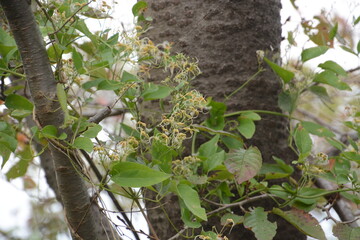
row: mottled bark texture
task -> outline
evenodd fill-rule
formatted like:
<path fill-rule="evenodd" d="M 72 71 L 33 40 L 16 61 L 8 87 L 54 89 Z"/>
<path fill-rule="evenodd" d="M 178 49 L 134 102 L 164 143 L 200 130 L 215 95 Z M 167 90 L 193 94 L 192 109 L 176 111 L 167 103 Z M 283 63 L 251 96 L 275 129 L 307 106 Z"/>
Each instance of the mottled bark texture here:
<path fill-rule="evenodd" d="M 148 0 L 149 7 L 146 14 L 154 19 L 146 36 L 156 43 L 165 41 L 174 42 L 174 52 L 182 52 L 198 59 L 202 75 L 193 81 L 193 86 L 208 97 L 212 97 L 217 101 L 224 101 L 225 97 L 238 88 L 258 70 L 256 50 L 264 50 L 269 58 L 280 52 L 281 33 L 280 12 L 281 5 L 280 0 L 175 0 Z M 280 111 L 277 105 L 277 96 L 280 90 L 280 81 L 269 69 L 258 76 L 245 88 L 237 93 L 227 101 L 228 113 L 246 109 Z M 296 158 L 287 146 L 288 132 L 287 133 L 288 120 L 283 118 L 263 115 L 261 121 L 257 123 L 257 129 L 255 137 L 247 144 L 256 146 L 261 150 L 265 162 L 271 162 L 274 155 L 283 159 L 288 163 Z M 167 217 L 159 210 L 149 210 L 149 217 L 161 240 L 167 239 L 177 232 L 168 223 Z M 305 239 L 304 235 L 285 222 L 280 220 L 276 239 Z M 180 221 L 175 219 L 180 217 L 179 210 L 174 208 L 176 200 L 174 196 L 166 199 L 168 201 L 165 207 L 176 228 L 181 229 L 182 225 Z M 255 239 L 253 234 L 249 231 L 236 226 L 229 235 L 229 239 Z M 154 73 L 153 80 L 163 79 L 158 73 Z M 148 203 L 148 207 L 152 209 L 156 204 Z M 271 208 L 270 204 L 263 202 L 266 208 Z M 205 226 L 207 230 L 211 230 L 211 226 Z M 210 223 L 216 224 L 212 219 Z"/>
<path fill-rule="evenodd" d="M 56 84 L 44 44 L 43 40 L 27 0 L 1 0 L 0 3 L 5 13 L 19 50 L 22 60 L 24 69 L 32 98 L 34 102 L 37 121 L 41 127 L 48 125 L 52 125 L 59 127 L 63 124 L 64 116 L 56 96 Z M 114 231 L 109 222 L 102 214 L 96 204 L 90 198 L 83 180 L 75 170 L 71 161 L 70 155 L 65 153 L 53 145 L 49 144 L 49 151 L 43 160 L 49 161 L 53 161 L 53 165 L 48 163 L 49 168 L 44 170 L 53 171 L 52 175 L 56 175 L 57 185 L 54 189 L 60 196 L 64 208 L 67 221 L 74 239 L 116 239 L 118 235 L 113 235 Z M 54 181 L 49 183 L 53 185 Z"/>

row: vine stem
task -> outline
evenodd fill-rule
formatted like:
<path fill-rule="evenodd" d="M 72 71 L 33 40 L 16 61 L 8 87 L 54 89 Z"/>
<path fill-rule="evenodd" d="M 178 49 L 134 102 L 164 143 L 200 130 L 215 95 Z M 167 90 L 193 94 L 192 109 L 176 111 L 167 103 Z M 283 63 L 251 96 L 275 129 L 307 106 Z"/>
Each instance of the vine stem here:
<path fill-rule="evenodd" d="M 155 230 L 152 225 L 145 212 L 138 199 L 139 198 L 134 198 L 133 201 L 135 202 L 139 209 L 146 221 L 150 229 L 150 231 L 153 235 L 153 238 L 156 240 L 160 240 L 160 239 L 157 235 Z M 133 190 L 130 191 L 133 193 Z"/>
<path fill-rule="evenodd" d="M 284 117 L 288 118 L 292 120 L 294 120 L 301 121 L 301 120 L 292 116 L 278 112 L 271 111 L 265 110 L 241 110 L 243 111 L 238 111 L 226 114 L 224 114 L 224 117 L 229 117 L 236 116 L 241 114 L 250 112 L 259 113 L 267 114 L 272 115 Z"/>
<path fill-rule="evenodd" d="M 222 206 L 212 211 L 207 213 L 206 215 L 209 216 L 215 213 L 220 212 L 228 208 L 235 207 L 237 206 L 242 207 L 242 205 L 244 205 L 248 203 L 256 201 L 260 199 L 271 198 L 277 197 L 276 195 L 268 194 L 264 194 L 260 195 L 245 199 L 245 200 L 239 202 L 228 204 L 219 204 L 210 202 L 213 204 Z M 176 234 L 167 240 L 174 240 L 181 236 L 182 233 L 186 231 L 189 227 L 186 226 L 182 229 Z"/>
<path fill-rule="evenodd" d="M 22 74 L 8 69 L 0 68 L 0 71 L 6 72 L 18 77 L 24 78 L 27 76 L 24 74 Z"/>
<path fill-rule="evenodd" d="M 264 70 L 266 69 L 261 68 L 253 75 L 244 83 L 238 88 L 231 93 L 230 95 L 226 96 L 224 102 L 225 102 L 231 97 L 235 94 L 242 89 L 251 81 L 257 76 L 261 73 L 267 70 Z"/>

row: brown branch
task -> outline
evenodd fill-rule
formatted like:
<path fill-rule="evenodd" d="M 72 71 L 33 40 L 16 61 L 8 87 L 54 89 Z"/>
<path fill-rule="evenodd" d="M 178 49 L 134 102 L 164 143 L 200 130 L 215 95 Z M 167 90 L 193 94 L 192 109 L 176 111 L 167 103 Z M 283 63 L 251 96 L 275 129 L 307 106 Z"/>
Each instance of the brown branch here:
<path fill-rule="evenodd" d="M 360 70 L 360 66 L 355 68 L 354 68 L 347 71 L 349 73 L 350 73 Z"/>
<path fill-rule="evenodd" d="M 97 123 L 101 122 L 103 120 L 108 117 L 112 116 L 116 116 L 121 115 L 125 113 L 125 110 L 123 109 L 111 109 L 109 106 L 104 109 L 100 110 L 99 112 L 92 116 L 88 119 L 88 122 Z M 85 116 L 84 113 L 83 116 Z"/>
<path fill-rule="evenodd" d="M 79 12 L 85 7 L 89 5 L 89 4 L 93 2 L 93 0 L 92 0 L 87 3 L 83 5 L 73 13 L 73 15 L 68 18 L 65 22 L 60 28 L 56 30 L 57 29 L 53 29 L 55 30 L 54 32 L 49 34 L 49 35 L 53 35 L 59 32 L 74 18 L 78 12 Z"/>
<path fill-rule="evenodd" d="M 44 44 L 44 42 L 28 2 L 23 0 L 0 0 L 0 3 L 7 18 L 21 56 L 24 69 L 32 98 L 34 100 L 36 119 L 40 126 L 52 125 L 59 127 L 64 123 L 64 114 L 61 110 L 56 91 L 56 83 Z M 107 236 L 111 236 L 113 231 L 109 222 L 107 221 L 106 229 L 100 224 L 102 219 L 100 211 L 93 208 L 83 179 L 77 172 L 72 163 L 76 160 L 71 157 L 50 144 L 49 146 L 56 176 L 59 193 L 61 197 L 68 223 L 74 239 L 103 239 Z M 68 136 L 71 136 L 71 129 L 64 129 Z M 79 223 L 81 224 L 76 232 L 72 232 Z M 87 210 L 91 207 L 91 211 Z"/>

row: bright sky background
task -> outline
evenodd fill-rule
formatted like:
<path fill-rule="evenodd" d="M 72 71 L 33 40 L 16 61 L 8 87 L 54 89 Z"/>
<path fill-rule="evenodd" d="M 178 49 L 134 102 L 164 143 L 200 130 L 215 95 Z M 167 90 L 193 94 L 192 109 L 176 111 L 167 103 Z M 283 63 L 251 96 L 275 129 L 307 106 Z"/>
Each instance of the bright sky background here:
<path fill-rule="evenodd" d="M 25 239 L 28 233 L 27 227 L 27 219 L 31 216 L 30 201 L 37 201 L 38 197 L 45 196 L 50 193 L 44 180 L 43 172 L 33 172 L 31 175 L 39 179 L 40 185 L 30 196 L 22 190 L 24 184 L 20 178 L 8 183 L 5 179 L 4 173 L 9 169 L 10 164 L 6 164 L 4 169 L 0 173 L 0 190 L 1 194 L 0 201 L 0 230 L 7 231 L 13 229 L 16 235 Z M 315 15 L 319 13 L 321 9 L 337 13 L 352 22 L 352 16 L 360 16 L 360 2 L 357 0 L 297 0 L 296 3 L 299 7 L 303 17 L 310 19 Z M 94 29 L 101 29 L 112 28 L 115 30 L 122 30 L 120 23 L 124 23 L 125 28 L 131 28 L 133 21 L 131 12 L 131 8 L 136 1 L 132 0 L 117 0 L 118 3 L 115 8 L 112 21 L 108 20 L 100 24 L 98 20 L 91 20 L 90 26 Z M 332 49 L 322 57 L 309 61 L 310 66 L 316 66 L 321 61 L 332 59 L 335 60 L 346 69 L 351 69 L 360 66 L 360 59 L 350 54 L 338 49 Z M 283 0 L 282 23 L 291 15 L 291 21 L 284 26 L 284 37 L 288 31 L 292 31 L 296 28 L 300 21 L 300 16 L 292 7 L 289 0 Z M 310 42 L 306 42 L 306 37 L 301 34 L 295 37 L 299 47 L 293 48 L 285 56 L 285 58 L 298 57 L 303 47 L 305 48 L 315 46 Z M 360 23 L 357 27 L 357 31 L 360 37 Z M 326 233 L 331 233 L 331 229 L 327 229 Z M 286 45 L 282 45 L 283 52 Z M 0 236 L 0 240 L 5 240 L 5 239 Z M 328 239 L 337 239 L 328 237 Z"/>

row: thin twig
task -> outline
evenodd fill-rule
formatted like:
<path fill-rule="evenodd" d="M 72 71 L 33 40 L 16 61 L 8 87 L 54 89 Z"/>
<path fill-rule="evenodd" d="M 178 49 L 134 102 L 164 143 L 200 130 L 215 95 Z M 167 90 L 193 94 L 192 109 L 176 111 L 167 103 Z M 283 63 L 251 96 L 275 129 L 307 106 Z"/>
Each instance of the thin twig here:
<path fill-rule="evenodd" d="M 71 20 L 72 19 L 76 16 L 77 13 L 81 11 L 84 7 L 88 6 L 89 4 L 93 2 L 93 0 L 90 1 L 82 6 L 73 13 L 72 16 L 70 16 L 60 28 L 56 30 L 52 33 L 48 34 L 51 35 L 53 35 L 57 33 L 63 29 Z"/>
<path fill-rule="evenodd" d="M 228 204 L 221 204 L 204 199 L 206 201 L 210 203 L 215 205 L 220 206 L 219 208 L 207 213 L 206 215 L 209 216 L 215 213 L 217 213 L 229 208 L 236 207 L 240 207 L 241 209 L 243 205 L 262 199 L 270 198 L 274 198 L 278 197 L 278 196 L 271 194 L 263 194 L 261 195 L 260 195 L 245 199 L 245 200 L 239 202 Z M 176 234 L 167 240 L 174 240 L 181 236 L 183 232 L 187 230 L 189 227 L 186 226 L 182 229 Z"/>
<path fill-rule="evenodd" d="M 108 105 L 106 108 L 100 111 L 96 114 L 88 119 L 88 122 L 94 123 L 98 123 L 102 121 L 104 119 L 110 115 L 112 110 L 111 109 Z"/>
<path fill-rule="evenodd" d="M 140 240 L 140 239 L 137 233 L 134 229 L 135 229 L 132 223 L 121 206 L 120 205 L 114 194 L 111 191 L 107 190 L 111 188 L 105 183 L 103 183 L 105 190 L 108 194 L 116 208 L 120 213 L 124 219 L 129 228 L 133 233 L 136 240 Z M 98 180 L 98 181 L 103 182 L 104 176 L 102 176 L 102 175 L 95 164 L 92 159 L 86 151 L 82 150 L 80 150 L 83 155 L 89 164 L 91 168 L 94 172 Z"/>
<path fill-rule="evenodd" d="M 360 70 L 360 66 L 355 68 L 354 68 L 347 71 L 349 73 L 350 73 Z"/>
<path fill-rule="evenodd" d="M 236 207 L 241 207 L 246 204 L 249 203 L 262 199 L 277 197 L 276 195 L 270 194 L 264 194 L 256 196 L 244 200 L 242 201 L 228 204 L 224 204 L 220 207 L 219 208 L 207 213 L 207 216 L 209 216 L 215 213 L 217 213 L 229 208 Z"/>

